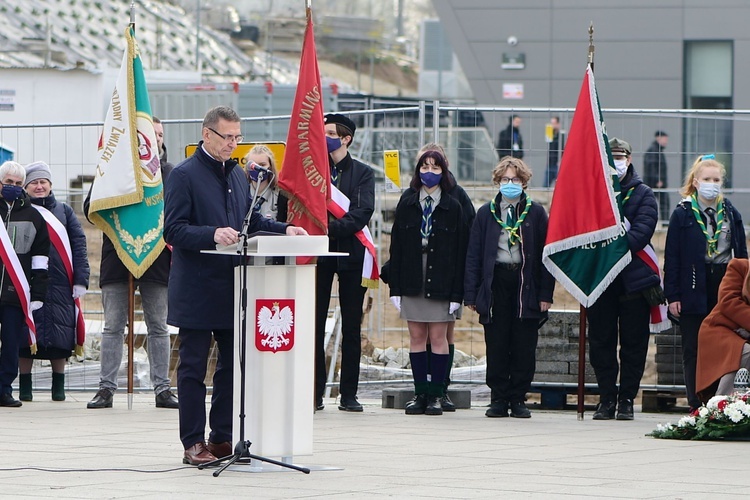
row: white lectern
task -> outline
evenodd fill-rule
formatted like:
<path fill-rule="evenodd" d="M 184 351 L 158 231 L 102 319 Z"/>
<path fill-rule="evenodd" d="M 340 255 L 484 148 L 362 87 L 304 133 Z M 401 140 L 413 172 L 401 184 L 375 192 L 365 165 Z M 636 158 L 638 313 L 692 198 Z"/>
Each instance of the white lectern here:
<path fill-rule="evenodd" d="M 251 442 L 254 454 L 281 458 L 286 464 L 296 455 L 311 455 L 313 451 L 314 378 L 315 334 L 315 265 L 296 265 L 295 258 L 299 256 L 341 256 L 347 254 L 328 252 L 328 236 L 300 236 L 270 235 L 266 233 L 248 238 L 247 254 L 254 263 L 247 268 L 247 309 L 245 421 L 244 437 Z M 239 358 L 241 346 L 241 282 L 242 265 L 235 269 L 235 317 L 234 410 L 233 443 L 237 443 L 240 437 L 240 367 Z M 285 257 L 285 265 L 266 265 L 266 257 L 281 257 Z"/>

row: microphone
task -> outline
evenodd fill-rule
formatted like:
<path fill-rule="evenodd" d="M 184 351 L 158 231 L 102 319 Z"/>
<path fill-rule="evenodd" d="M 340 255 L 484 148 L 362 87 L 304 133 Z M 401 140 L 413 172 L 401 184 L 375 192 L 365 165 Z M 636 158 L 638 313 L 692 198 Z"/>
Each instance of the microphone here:
<path fill-rule="evenodd" d="M 270 175 L 271 171 L 267 168 L 263 167 L 258 164 L 254 162 L 250 162 L 248 166 L 249 171 L 250 170 L 255 170 L 266 175 Z"/>

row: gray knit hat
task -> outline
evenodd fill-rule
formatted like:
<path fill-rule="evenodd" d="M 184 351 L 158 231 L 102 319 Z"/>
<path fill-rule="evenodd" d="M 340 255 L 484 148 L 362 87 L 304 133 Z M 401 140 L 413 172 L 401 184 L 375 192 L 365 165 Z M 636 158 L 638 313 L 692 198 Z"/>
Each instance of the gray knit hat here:
<path fill-rule="evenodd" d="M 25 167 L 26 171 L 26 177 L 24 187 L 36 180 L 41 179 L 46 179 L 51 182 L 51 171 L 49 167 L 45 162 L 41 161 L 37 161 L 30 164 Z"/>

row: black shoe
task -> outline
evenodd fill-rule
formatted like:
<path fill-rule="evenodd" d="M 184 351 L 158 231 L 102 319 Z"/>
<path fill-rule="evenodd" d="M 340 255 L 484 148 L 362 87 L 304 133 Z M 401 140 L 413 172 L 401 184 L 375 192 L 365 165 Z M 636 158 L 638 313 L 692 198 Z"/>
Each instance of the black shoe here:
<path fill-rule="evenodd" d="M 485 414 L 487 417 L 500 418 L 504 417 L 508 417 L 509 406 L 507 401 L 499 400 L 491 402 L 490 406 Z"/>
<path fill-rule="evenodd" d="M 321 399 L 316 400 L 315 407 L 316 411 L 320 411 L 324 409 L 325 407 L 322 397 Z"/>
<path fill-rule="evenodd" d="M 634 416 L 633 401 L 628 399 L 619 401 L 617 411 L 616 420 L 633 420 Z"/>
<path fill-rule="evenodd" d="M 616 403 L 609 401 L 611 402 L 601 402 L 599 403 L 595 412 L 593 415 L 593 420 L 609 420 L 615 418 Z"/>
<path fill-rule="evenodd" d="M 172 391 L 168 389 L 163 391 L 156 395 L 155 399 L 156 407 L 159 408 L 165 408 L 178 409 L 179 405 L 177 397 L 171 392 Z"/>
<path fill-rule="evenodd" d="M 427 400 L 427 404 L 425 408 L 424 415 L 442 415 L 443 411 L 441 405 L 441 398 L 437 396 L 428 396 Z"/>
<path fill-rule="evenodd" d="M 423 394 L 414 396 L 414 398 L 405 405 L 405 414 L 410 415 L 424 414 L 428 402 L 427 395 Z"/>
<path fill-rule="evenodd" d="M 440 399 L 440 401 L 441 407 L 444 412 L 454 412 L 456 411 L 456 407 L 454 403 L 452 402 L 447 393 Z"/>
<path fill-rule="evenodd" d="M 529 409 L 528 409 L 523 401 L 516 402 L 512 402 L 510 405 L 510 412 L 511 410 L 510 416 L 516 418 L 531 418 L 531 413 Z"/>
<path fill-rule="evenodd" d="M 352 397 L 343 397 L 342 395 L 338 408 L 339 410 L 351 412 L 362 412 L 363 408 L 361 404 L 357 400 L 356 396 Z"/>
<path fill-rule="evenodd" d="M 11 393 L 3 393 L 0 397 L 0 407 L 22 407 L 22 402 L 14 398 Z"/>
<path fill-rule="evenodd" d="M 113 392 L 108 389 L 100 389 L 92 400 L 87 403 L 87 408 L 91 409 L 108 408 L 112 408 L 113 404 Z"/>

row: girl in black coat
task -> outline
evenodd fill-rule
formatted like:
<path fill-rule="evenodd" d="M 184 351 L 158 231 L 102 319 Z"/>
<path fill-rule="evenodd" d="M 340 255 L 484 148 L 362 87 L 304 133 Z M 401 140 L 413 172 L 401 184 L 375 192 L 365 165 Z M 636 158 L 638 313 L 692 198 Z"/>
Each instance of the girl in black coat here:
<path fill-rule="evenodd" d="M 441 415 L 442 411 L 440 400 L 444 394 L 444 383 L 449 357 L 447 330 L 449 322 L 453 321 L 463 299 L 463 272 L 467 234 L 460 203 L 446 193 L 452 188 L 445 157 L 437 151 L 427 151 L 419 158 L 410 186 L 414 192 L 400 200 L 397 207 L 391 236 L 389 281 L 391 300 L 407 322 L 410 335 L 410 358 L 415 387 L 415 398 L 406 405 L 406 414 Z M 429 337 L 432 353 L 427 354 L 426 345 Z M 428 383 L 428 363 L 431 377 Z"/>
<path fill-rule="evenodd" d="M 485 332 L 487 360 L 487 384 L 491 390 L 491 404 L 485 415 L 489 417 L 507 417 L 509 408 L 513 417 L 528 418 L 532 415 L 525 405 L 525 396 L 530 387 L 535 371 L 535 355 L 539 327 L 552 303 L 554 280 L 542 263 L 542 253 L 547 231 L 547 214 L 542 206 L 532 201 L 524 191 L 533 173 L 521 159 L 505 156 L 493 170 L 493 183 L 501 188 L 495 199 L 480 208 L 471 230 L 466 262 L 465 301 L 467 307 L 479 313 Z"/>
<path fill-rule="evenodd" d="M 696 394 L 695 381 L 699 330 L 702 322 L 717 303 L 719 285 L 726 271 L 728 262 L 733 258 L 748 258 L 744 226 L 740 214 L 721 193 L 725 170 L 724 166 L 715 160 L 713 155 L 703 155 L 696 160 L 688 174 L 681 192 L 684 198 L 675 209 L 670 219 L 665 246 L 665 295 L 669 304 L 669 311 L 674 318 L 679 318 L 683 357 L 683 368 L 688 401 L 691 411 L 701 407 L 700 399 Z"/>

